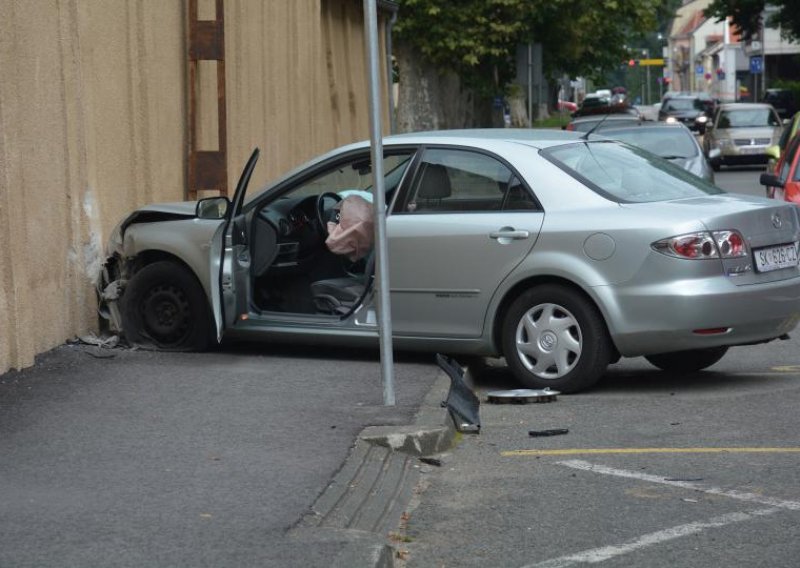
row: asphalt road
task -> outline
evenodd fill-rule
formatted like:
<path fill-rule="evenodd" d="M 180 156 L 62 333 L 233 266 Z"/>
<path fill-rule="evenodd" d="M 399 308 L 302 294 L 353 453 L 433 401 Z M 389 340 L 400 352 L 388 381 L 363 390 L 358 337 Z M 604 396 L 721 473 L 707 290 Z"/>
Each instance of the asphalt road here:
<path fill-rule="evenodd" d="M 0 567 L 26 567 L 329 566 L 340 545 L 335 539 L 310 544 L 287 538 L 286 531 L 302 518 L 342 465 L 358 433 L 367 425 L 408 424 L 438 373 L 430 357 L 401 359 L 396 367 L 397 407 L 383 407 L 379 364 L 375 353 L 245 346 L 205 354 L 180 354 L 65 346 L 39 357 L 35 367 L 0 377 Z"/>
<path fill-rule="evenodd" d="M 491 368 L 477 375 L 475 385 L 481 401 L 482 434 L 464 438 L 457 448 L 442 458 L 443 466 L 427 472 L 421 494 L 403 532 L 406 567 L 565 567 L 599 563 L 609 567 L 753 567 L 797 567 L 800 556 L 800 417 L 800 333 L 789 340 L 732 349 L 721 361 L 705 372 L 683 375 L 660 372 L 640 357 L 612 365 L 595 389 L 545 404 L 497 405 L 485 403 L 488 390 L 516 387 L 504 367 Z M 759 195 L 758 168 L 721 171 L 716 183 L 726 189 Z M 568 428 L 568 434 L 550 437 L 530 437 L 529 430 Z"/>

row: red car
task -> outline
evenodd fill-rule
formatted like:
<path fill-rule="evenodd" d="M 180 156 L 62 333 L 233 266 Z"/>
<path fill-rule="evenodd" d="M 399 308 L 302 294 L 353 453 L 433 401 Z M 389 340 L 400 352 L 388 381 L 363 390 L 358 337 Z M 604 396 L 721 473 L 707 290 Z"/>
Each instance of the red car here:
<path fill-rule="evenodd" d="M 760 183 L 766 187 L 767 196 L 773 198 L 800 204 L 800 135 L 796 135 L 789 143 L 776 166 L 774 173 L 765 173 L 760 176 Z"/>
<path fill-rule="evenodd" d="M 578 107 L 576 103 L 570 101 L 558 100 L 558 110 L 562 111 L 572 112 L 576 111 Z"/>

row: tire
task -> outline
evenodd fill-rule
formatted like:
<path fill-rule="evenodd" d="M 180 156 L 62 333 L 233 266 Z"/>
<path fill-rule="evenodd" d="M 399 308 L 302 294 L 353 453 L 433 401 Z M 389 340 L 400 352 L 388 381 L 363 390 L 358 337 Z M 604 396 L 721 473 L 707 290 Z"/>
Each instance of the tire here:
<path fill-rule="evenodd" d="M 518 380 L 528 388 L 550 388 L 565 393 L 576 392 L 588 388 L 597 382 L 613 357 L 614 351 L 604 320 L 594 305 L 580 293 L 562 286 L 547 284 L 530 289 L 513 302 L 505 316 L 502 333 L 503 351 L 508 365 Z"/>
<path fill-rule="evenodd" d="M 174 262 L 160 261 L 144 267 L 136 273 L 126 286 L 122 300 L 123 329 L 126 337 L 132 344 L 153 346 L 163 350 L 178 351 L 201 351 L 208 348 L 212 337 L 212 317 L 206 296 L 200 284 L 192 273 Z"/>
<path fill-rule="evenodd" d="M 645 357 L 651 364 L 664 371 L 677 372 L 692 372 L 699 371 L 711 366 L 716 363 L 726 354 L 728 347 L 724 346 L 703 349 L 682 351 L 655 355 L 650 355 Z"/>

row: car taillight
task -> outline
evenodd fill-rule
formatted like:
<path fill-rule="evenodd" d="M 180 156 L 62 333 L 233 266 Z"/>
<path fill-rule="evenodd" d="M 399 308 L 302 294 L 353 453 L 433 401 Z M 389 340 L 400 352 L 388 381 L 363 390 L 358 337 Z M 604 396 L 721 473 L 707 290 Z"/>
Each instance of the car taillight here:
<path fill-rule="evenodd" d="M 747 256 L 747 252 L 743 237 L 736 231 L 727 230 L 725 231 L 716 231 L 712 233 L 716 241 L 720 254 L 722 258 L 734 258 Z"/>
<path fill-rule="evenodd" d="M 747 255 L 747 249 L 743 238 L 739 232 L 734 230 L 725 230 L 721 231 L 691 233 L 663 239 L 652 244 L 652 248 L 660 253 L 678 258 L 691 259 L 736 258 Z"/>

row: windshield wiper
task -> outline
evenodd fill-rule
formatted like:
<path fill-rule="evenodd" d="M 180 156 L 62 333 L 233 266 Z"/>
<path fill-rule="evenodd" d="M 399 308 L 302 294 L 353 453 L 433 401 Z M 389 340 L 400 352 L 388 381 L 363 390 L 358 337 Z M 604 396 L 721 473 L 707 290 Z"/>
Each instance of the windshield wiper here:
<path fill-rule="evenodd" d="M 612 114 L 608 113 L 594 126 L 590 129 L 582 136 L 581 137 L 582 140 L 588 140 L 589 135 L 599 128 L 602 123 Z"/>

